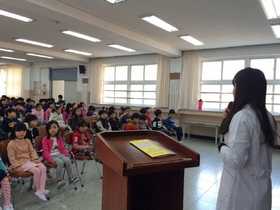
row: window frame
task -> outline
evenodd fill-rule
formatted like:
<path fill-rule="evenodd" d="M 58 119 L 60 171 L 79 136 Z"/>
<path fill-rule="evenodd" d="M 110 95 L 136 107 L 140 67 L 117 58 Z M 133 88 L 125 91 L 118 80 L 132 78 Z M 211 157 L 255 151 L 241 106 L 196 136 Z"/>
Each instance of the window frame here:
<path fill-rule="evenodd" d="M 111 104 L 123 106 L 153 106 L 156 104 L 145 104 L 144 101 L 147 100 L 152 100 L 156 101 L 156 79 L 154 80 L 145 80 L 145 76 L 146 66 L 151 65 L 155 65 L 157 70 L 158 63 L 142 63 L 140 64 L 127 64 L 107 65 L 103 65 L 103 72 L 102 93 L 102 104 Z M 143 80 L 136 81 L 138 80 L 131 80 L 131 74 L 132 66 L 144 66 L 143 79 Z M 127 66 L 127 80 L 120 80 L 116 81 L 116 68 L 120 66 Z M 114 85 L 114 96 L 112 97 L 106 97 L 108 98 L 112 98 L 114 102 L 105 102 L 104 92 L 106 91 L 104 88 L 105 85 Z M 114 67 L 114 81 L 105 81 L 104 78 L 105 74 L 104 74 L 106 66 L 107 67 Z M 144 93 L 146 92 L 154 92 L 155 94 L 155 98 L 144 98 Z M 129 94 L 134 92 L 142 92 L 142 98 L 138 97 L 137 98 L 129 96 L 131 95 Z M 131 90 L 131 85 L 143 85 L 143 89 L 141 90 Z M 115 86 L 117 85 L 127 85 L 127 89 L 125 90 L 116 90 Z M 155 90 L 144 90 L 144 85 L 155 85 Z M 126 92 L 126 97 L 116 97 L 115 94 L 116 91 L 119 92 Z M 135 99 L 142 100 L 142 104 L 138 104 L 130 103 L 130 99 Z M 126 99 L 126 103 L 119 103 L 114 100 L 117 99 Z"/>

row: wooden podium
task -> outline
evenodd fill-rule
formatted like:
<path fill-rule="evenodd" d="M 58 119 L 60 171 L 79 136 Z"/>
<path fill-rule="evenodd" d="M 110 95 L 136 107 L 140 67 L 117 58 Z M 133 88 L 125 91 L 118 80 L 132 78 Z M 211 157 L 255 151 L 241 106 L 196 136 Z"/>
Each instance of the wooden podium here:
<path fill-rule="evenodd" d="M 102 210 L 160 210 L 164 209 L 183 210 L 184 169 L 185 168 L 199 166 L 200 155 L 181 143 L 158 131 L 116 131 L 114 132 L 106 132 L 98 133 L 96 139 L 96 157 L 103 162 L 103 175 L 102 198 Z M 141 139 L 149 139 L 157 142 L 162 146 L 176 153 L 177 154 L 168 157 L 152 158 L 129 143 L 132 140 L 139 140 Z"/>

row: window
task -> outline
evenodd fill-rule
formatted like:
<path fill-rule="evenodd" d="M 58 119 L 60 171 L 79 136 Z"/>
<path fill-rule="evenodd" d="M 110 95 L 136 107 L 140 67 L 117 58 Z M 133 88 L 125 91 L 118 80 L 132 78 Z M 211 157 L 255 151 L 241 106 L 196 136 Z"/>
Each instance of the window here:
<path fill-rule="evenodd" d="M 0 96 L 5 95 L 6 95 L 6 77 L 7 79 L 6 73 L 6 69 L 3 68 L 3 66 L 1 66 L 0 71 Z"/>
<path fill-rule="evenodd" d="M 259 58 L 257 59 L 249 59 L 247 65 L 245 65 L 245 59 L 235 60 L 216 61 L 212 61 L 202 62 L 201 78 L 200 83 L 200 98 L 204 101 L 203 108 L 205 110 L 222 110 L 227 107 L 228 102 L 233 100 L 232 90 L 233 90 L 232 80 L 235 74 L 240 70 L 248 66 L 262 70 L 266 78 L 267 82 L 267 89 L 266 106 L 268 110 L 273 113 L 280 113 L 280 58 Z"/>
<path fill-rule="evenodd" d="M 227 107 L 228 102 L 233 101 L 232 89 L 233 90 L 232 80 L 235 74 L 241 69 L 245 68 L 245 60 L 227 60 L 223 61 L 216 61 L 202 62 L 202 67 L 200 85 L 200 98 L 204 101 L 203 106 L 203 110 L 221 110 Z"/>
<path fill-rule="evenodd" d="M 150 64 L 148 65 L 134 65 L 112 66 L 108 66 L 104 67 L 103 90 L 103 98 L 102 102 L 106 104 L 132 105 L 133 106 L 145 106 L 143 105 L 151 106 L 155 105 L 156 97 L 156 88 L 157 68 L 157 64 Z"/>

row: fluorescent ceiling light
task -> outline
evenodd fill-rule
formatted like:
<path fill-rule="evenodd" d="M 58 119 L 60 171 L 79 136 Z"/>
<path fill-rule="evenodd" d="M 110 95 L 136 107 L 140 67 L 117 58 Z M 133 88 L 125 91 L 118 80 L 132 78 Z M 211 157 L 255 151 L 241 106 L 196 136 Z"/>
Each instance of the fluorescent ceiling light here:
<path fill-rule="evenodd" d="M 40 46 L 48 48 L 52 48 L 54 46 L 52 45 L 43 43 L 30 40 L 24 39 L 15 39 L 15 41 L 22 42 L 26 43 Z"/>
<path fill-rule="evenodd" d="M 85 55 L 89 56 L 93 54 L 85 52 L 84 52 L 71 49 L 65 49 L 64 51 L 73 53 Z"/>
<path fill-rule="evenodd" d="M 83 39 L 94 42 L 98 42 L 102 41 L 96 38 L 92 37 L 79 33 L 73 31 L 65 30 L 67 31 L 62 31 L 62 33 L 69 35 L 70 35 Z"/>
<path fill-rule="evenodd" d="M 110 47 L 122 50 L 130 52 L 136 52 L 136 50 L 129 48 L 119 45 L 115 44 L 110 44 L 112 45 L 107 45 Z"/>
<path fill-rule="evenodd" d="M 49 59 L 53 59 L 53 57 L 43 55 L 30 53 L 27 53 L 26 55 L 38 57 L 47 58 Z"/>
<path fill-rule="evenodd" d="M 278 0 L 260 0 L 262 6 L 265 13 L 267 17 L 267 19 L 271 19 L 280 18 L 280 1 Z"/>
<path fill-rule="evenodd" d="M 105 0 L 108 2 L 112 4 L 118 3 L 126 0 Z"/>
<path fill-rule="evenodd" d="M 185 36 L 180 36 L 180 38 L 184 39 L 184 40 L 189 42 L 194 45 L 199 46 L 204 45 L 204 43 L 203 43 L 189 35 L 183 35 Z"/>
<path fill-rule="evenodd" d="M 12 13 L 2 10 L 0 10 L 0 15 L 1 15 L 11 18 L 19 20 L 25 22 L 33 22 L 34 20 L 23 16 Z"/>
<path fill-rule="evenodd" d="M 143 17 L 142 19 L 152 24 L 169 32 L 171 32 L 180 31 L 177 28 L 169 24 L 164 21 L 153 15 L 151 16 Z"/>
<path fill-rule="evenodd" d="M 280 25 L 271 25 L 271 27 L 274 33 L 277 38 L 280 38 Z"/>
<path fill-rule="evenodd" d="M 15 52 L 13 50 L 0 48 L 0 51 L 9 52 Z"/>
<path fill-rule="evenodd" d="M 11 57 L 1 56 L 1 58 L 6 59 L 14 60 L 23 61 L 28 61 L 25 59 L 17 58 Z"/>

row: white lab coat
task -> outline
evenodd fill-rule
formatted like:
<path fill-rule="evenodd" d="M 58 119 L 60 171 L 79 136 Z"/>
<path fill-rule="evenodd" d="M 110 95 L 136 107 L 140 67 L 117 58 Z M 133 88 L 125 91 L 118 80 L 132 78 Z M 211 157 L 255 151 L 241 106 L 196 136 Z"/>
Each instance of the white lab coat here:
<path fill-rule="evenodd" d="M 221 148 L 221 156 L 224 164 L 218 196 L 216 210 L 271 210 L 271 196 L 272 186 L 270 177 L 272 169 L 272 148 L 260 143 L 264 141 L 264 136 L 261 130 L 259 120 L 248 104 L 244 109 L 235 114 L 229 126 L 229 132 L 225 134 L 225 141 L 227 145 Z M 276 131 L 275 125 L 273 119 L 270 114 L 268 114 L 272 127 Z"/>

